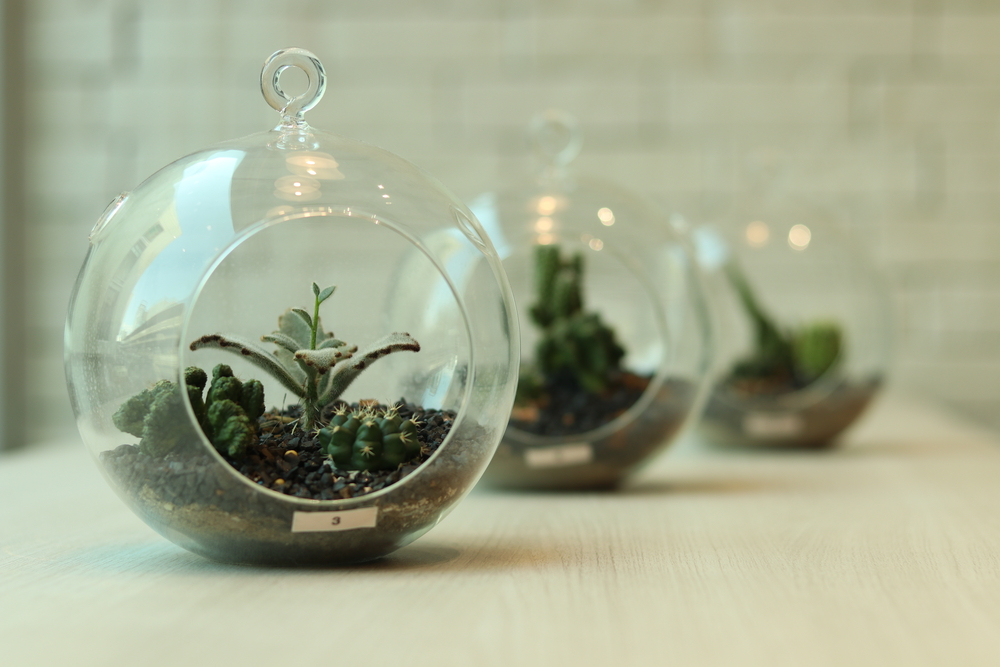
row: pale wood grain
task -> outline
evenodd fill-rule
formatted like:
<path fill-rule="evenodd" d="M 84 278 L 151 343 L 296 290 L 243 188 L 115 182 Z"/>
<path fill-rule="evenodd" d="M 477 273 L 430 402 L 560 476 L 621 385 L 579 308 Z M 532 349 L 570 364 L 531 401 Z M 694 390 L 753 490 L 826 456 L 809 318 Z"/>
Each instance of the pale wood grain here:
<path fill-rule="evenodd" d="M 178 549 L 147 528 L 114 497 L 81 447 L 56 446 L 0 457 L 0 666 L 38 665 L 327 664 L 485 665 L 997 665 L 1000 656 L 1000 438 L 907 400 L 884 399 L 841 449 L 820 453 L 711 450 L 690 437 L 639 475 L 628 488 L 618 493 L 508 494 L 476 489 L 443 523 L 418 542 L 379 562 L 345 569 L 282 570 L 218 565 Z M 36 489 L 39 469 L 60 485 L 53 493 Z"/>

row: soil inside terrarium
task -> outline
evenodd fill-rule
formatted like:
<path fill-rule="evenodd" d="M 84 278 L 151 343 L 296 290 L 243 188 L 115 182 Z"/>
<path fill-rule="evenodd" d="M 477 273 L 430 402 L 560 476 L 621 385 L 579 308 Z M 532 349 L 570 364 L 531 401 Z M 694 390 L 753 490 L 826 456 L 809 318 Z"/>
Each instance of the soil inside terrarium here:
<path fill-rule="evenodd" d="M 401 400 L 397 411 L 403 420 L 415 418 L 418 424 L 418 439 L 421 445 L 420 455 L 390 471 L 364 471 L 339 469 L 320 448 L 312 433 L 304 431 L 300 425 L 301 407 L 297 405 L 280 410 L 275 408 L 260 417 L 258 440 L 248 447 L 246 455 L 236 460 L 223 456 L 232 467 L 256 484 L 289 496 L 319 500 L 333 500 L 359 497 L 394 484 L 413 472 L 437 450 L 450 430 L 456 415 L 452 411 L 426 410 Z M 156 457 L 141 452 L 138 446 L 127 444 L 102 454 L 101 458 L 114 473 L 124 473 L 126 467 L 129 477 L 138 474 L 147 479 L 165 476 L 174 479 L 189 471 L 195 478 L 199 470 L 204 471 L 208 453 L 192 455 L 189 449 Z M 341 404 L 337 403 L 327 407 L 323 414 L 323 421 L 327 421 Z M 388 406 L 366 403 L 367 407 L 382 411 Z M 199 488 L 200 481 L 193 477 L 186 485 Z M 360 404 L 352 404 L 351 409 L 358 409 Z"/>
<path fill-rule="evenodd" d="M 625 371 L 619 371 L 612 375 L 605 390 L 598 393 L 591 392 L 581 386 L 571 374 L 560 374 L 546 380 L 532 397 L 515 403 L 509 425 L 535 435 L 554 437 L 572 435 L 591 431 L 612 421 L 624 413 L 639 400 L 648 387 L 652 378 Z"/>
<path fill-rule="evenodd" d="M 782 398 L 800 389 L 790 384 L 768 383 L 727 382 L 720 385 L 711 393 L 701 422 L 703 430 L 715 441 L 722 444 L 753 444 L 766 446 L 827 447 L 863 413 L 881 387 L 881 378 L 874 377 L 866 379 L 850 381 L 845 379 L 834 383 L 814 401 L 798 406 L 782 407 Z"/>
<path fill-rule="evenodd" d="M 690 415 L 698 395 L 696 384 L 680 378 L 666 378 L 658 387 L 645 390 L 652 395 L 647 406 L 627 421 L 616 422 L 617 427 L 599 436 L 592 431 L 585 434 L 571 434 L 566 437 L 538 437 L 526 433 L 512 420 L 484 477 L 486 483 L 509 489 L 556 490 L 613 488 L 672 440 Z M 606 413 L 606 420 L 621 415 L 621 408 L 630 409 L 639 398 L 636 394 L 629 401 L 623 400 L 617 409 Z"/>

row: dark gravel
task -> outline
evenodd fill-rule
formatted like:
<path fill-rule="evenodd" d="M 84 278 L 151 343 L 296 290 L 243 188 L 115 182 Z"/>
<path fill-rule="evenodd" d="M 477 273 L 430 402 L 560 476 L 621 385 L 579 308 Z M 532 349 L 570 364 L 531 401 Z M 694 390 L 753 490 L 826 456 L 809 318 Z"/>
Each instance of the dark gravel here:
<path fill-rule="evenodd" d="M 415 459 L 402 464 L 396 470 L 372 472 L 341 470 L 319 449 L 312 434 L 304 432 L 297 423 L 301 410 L 297 405 L 279 412 L 271 411 L 260 417 L 260 440 L 250 447 L 246 456 L 239 460 L 226 460 L 241 474 L 260 485 L 289 496 L 322 500 L 355 498 L 385 488 L 412 473 L 436 451 L 447 435 L 455 418 L 455 412 L 428 410 L 401 401 L 398 412 L 403 419 L 415 417 L 423 424 L 418 433 L 422 453 Z M 213 460 L 208 454 L 189 449 L 157 458 L 141 452 L 136 445 L 122 445 L 114 450 L 102 452 L 101 459 L 112 474 L 126 482 L 131 479 L 160 480 L 156 486 L 166 499 L 182 505 L 198 497 L 221 496 L 235 484 L 217 473 Z M 325 417 L 329 417 L 337 406 L 331 405 Z"/>
<path fill-rule="evenodd" d="M 587 432 L 606 424 L 621 415 L 640 399 L 651 381 L 651 377 L 626 372 L 617 374 L 610 379 L 608 388 L 603 392 L 596 394 L 586 391 L 571 377 L 565 376 L 553 379 L 544 385 L 539 399 L 514 408 L 510 422 L 512 426 L 531 434 L 556 437 Z"/>

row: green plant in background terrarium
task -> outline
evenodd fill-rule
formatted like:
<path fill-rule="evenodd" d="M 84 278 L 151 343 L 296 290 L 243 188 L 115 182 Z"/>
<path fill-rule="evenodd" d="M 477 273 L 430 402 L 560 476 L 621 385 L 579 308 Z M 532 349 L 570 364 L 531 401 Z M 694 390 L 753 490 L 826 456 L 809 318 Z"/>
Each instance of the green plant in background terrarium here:
<path fill-rule="evenodd" d="M 727 278 L 735 289 L 742 307 L 752 325 L 754 347 L 750 354 L 737 361 L 728 379 L 734 388 L 748 393 L 771 394 L 797 390 L 808 386 L 835 367 L 841 357 L 843 338 L 841 328 L 837 323 L 828 321 L 815 321 L 793 328 L 782 328 L 762 306 L 742 271 L 731 261 L 725 268 Z"/>
<path fill-rule="evenodd" d="M 610 421 L 630 407 L 644 392 L 650 380 L 625 371 L 621 364 L 626 352 L 618 341 L 613 329 L 604 323 L 598 313 L 585 311 L 582 289 L 584 264 L 581 252 L 564 259 L 558 244 L 535 246 L 535 301 L 528 313 L 539 334 L 532 363 L 525 365 L 520 375 L 512 423 L 522 430 L 542 435 L 565 435 L 590 430 Z"/>
<path fill-rule="evenodd" d="M 339 398 L 347 387 L 376 360 L 398 351 L 420 351 L 420 344 L 407 333 L 390 333 L 361 351 L 324 330 L 319 314 L 320 305 L 333 294 L 335 287 L 321 289 L 313 283 L 314 302 L 312 314 L 300 308 L 289 308 L 279 317 L 277 330 L 260 338 L 276 345 L 274 353 L 257 344 L 229 334 L 204 335 L 190 344 L 191 350 L 213 348 L 232 353 L 261 368 L 299 399 L 300 406 L 266 412 L 263 385 L 256 379 L 240 381 L 228 365 L 218 364 L 213 370 L 211 384 L 204 370 L 191 366 L 184 372 L 185 391 L 166 379 L 126 401 L 112 417 L 116 428 L 141 438 L 137 450 L 151 457 L 165 458 L 194 444 L 184 426 L 186 419 L 183 401 L 185 392 L 200 427 L 215 449 L 246 476 L 273 489 L 305 497 L 332 498 L 333 490 L 349 470 L 383 475 L 382 484 L 398 481 L 401 466 L 419 463 L 420 456 L 430 454 L 425 422 L 413 407 L 399 404 L 379 405 L 374 399 L 350 406 Z M 301 485 L 287 479 L 300 462 L 320 476 L 306 474 Z"/>

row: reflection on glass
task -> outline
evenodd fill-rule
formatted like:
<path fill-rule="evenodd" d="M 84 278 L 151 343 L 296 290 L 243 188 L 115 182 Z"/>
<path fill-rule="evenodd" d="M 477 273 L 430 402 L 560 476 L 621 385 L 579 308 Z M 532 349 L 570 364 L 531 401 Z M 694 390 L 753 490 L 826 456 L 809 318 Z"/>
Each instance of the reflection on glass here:
<path fill-rule="evenodd" d="M 276 197 L 289 201 L 309 201 L 319 198 L 321 191 L 321 187 L 320 183 L 317 179 L 301 176 L 293 175 L 279 178 L 275 181 L 275 188 L 274 193 Z"/>
<path fill-rule="evenodd" d="M 342 180 L 345 176 L 338 170 L 339 164 L 329 153 L 311 151 L 300 151 L 288 156 L 285 162 L 290 173 L 297 176 L 306 176 L 322 180 Z"/>
<path fill-rule="evenodd" d="M 753 221 L 748 224 L 746 230 L 745 234 L 747 242 L 751 247 L 762 247 L 768 243 L 770 232 L 768 225 L 762 221 Z"/>
<path fill-rule="evenodd" d="M 535 224 L 535 228 L 536 232 L 541 233 L 548 232 L 552 230 L 553 226 L 553 222 L 551 218 L 543 216 L 538 219 Z"/>
<path fill-rule="evenodd" d="M 615 222 L 615 217 L 613 211 L 606 207 L 604 207 L 598 210 L 598 217 L 602 224 L 606 226 L 612 226 Z"/>
<path fill-rule="evenodd" d="M 545 216 L 551 215 L 556 210 L 557 202 L 555 196 L 543 196 L 538 199 L 537 211 L 540 215 Z"/>
<path fill-rule="evenodd" d="M 811 240 L 811 231 L 807 226 L 800 224 L 796 224 L 789 229 L 788 240 L 789 245 L 795 250 L 803 250 L 807 248 Z"/>

